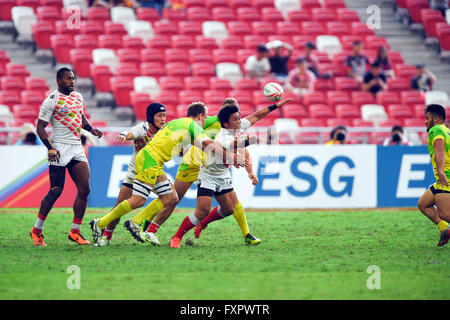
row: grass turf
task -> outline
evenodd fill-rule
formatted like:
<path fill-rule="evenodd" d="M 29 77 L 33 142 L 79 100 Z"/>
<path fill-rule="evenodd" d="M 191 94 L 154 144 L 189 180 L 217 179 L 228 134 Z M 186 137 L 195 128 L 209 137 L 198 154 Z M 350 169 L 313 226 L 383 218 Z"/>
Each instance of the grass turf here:
<path fill-rule="evenodd" d="M 12 209 L 0 208 L 0 299 L 209 299 L 219 300 L 234 299 L 262 299 L 267 300 L 292 299 L 449 299 L 450 245 L 437 248 L 439 234 L 436 227 L 417 211 L 411 210 L 303 211 L 247 212 L 251 232 L 262 240 L 262 244 L 255 247 L 245 246 L 240 230 L 233 217 L 210 224 L 198 241 L 191 230 L 185 238 L 194 239 L 194 246 L 183 245 L 179 250 L 168 248 L 169 240 L 190 210 L 177 210 L 158 232 L 161 248 L 135 242 L 120 222 L 109 247 L 79 246 L 67 239 L 72 219 L 71 209 L 54 209 L 47 219 L 44 230 L 47 247 L 34 248 L 28 232 L 35 222 L 37 209 Z M 92 239 L 88 223 L 93 218 L 103 216 L 109 209 L 89 208 L 84 219 L 82 233 L 86 238 Z M 380 268 L 381 289 L 368 290 L 367 281 L 372 274 L 366 271 L 373 264 Z M 80 267 L 81 289 L 68 289 L 67 284 L 72 279 L 67 270 L 72 264 Z"/>

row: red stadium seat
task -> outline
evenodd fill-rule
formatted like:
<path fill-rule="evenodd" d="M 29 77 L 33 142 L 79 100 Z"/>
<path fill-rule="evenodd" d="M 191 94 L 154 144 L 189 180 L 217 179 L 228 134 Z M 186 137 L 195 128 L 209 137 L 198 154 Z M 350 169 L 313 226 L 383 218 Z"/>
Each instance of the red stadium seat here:
<path fill-rule="evenodd" d="M 307 106 L 311 105 L 312 104 L 327 104 L 327 98 L 324 92 L 312 92 L 305 94 L 303 97 L 303 103 Z"/>
<path fill-rule="evenodd" d="M 408 118 L 412 116 L 411 110 L 408 106 L 400 104 L 390 104 L 392 105 L 388 105 L 386 109 L 388 114 L 389 118 L 394 119 L 403 119 Z"/>
<path fill-rule="evenodd" d="M 351 102 L 349 92 L 345 91 L 329 91 L 326 93 L 327 97 L 327 104 L 334 108 L 339 104 L 350 104 Z"/>
<path fill-rule="evenodd" d="M 233 35 L 231 35 L 221 41 L 220 45 L 222 49 L 237 50 L 244 48 L 244 44 L 241 37 L 239 36 Z"/>
<path fill-rule="evenodd" d="M 207 49 L 198 49 L 194 48 L 196 49 L 190 49 L 189 51 L 189 55 L 188 59 L 190 63 L 201 62 L 207 62 L 212 63 L 213 61 L 213 59 L 211 51 Z"/>
<path fill-rule="evenodd" d="M 189 65 L 188 63 L 178 62 L 174 62 L 170 63 L 167 63 L 165 67 L 166 67 L 166 74 L 172 76 L 185 77 L 190 75 L 190 70 Z"/>
<path fill-rule="evenodd" d="M 178 22 L 178 29 L 181 34 L 194 35 L 202 35 L 203 33 L 202 26 L 201 22 L 197 21 L 182 21 Z"/>
<path fill-rule="evenodd" d="M 140 75 L 139 69 L 137 69 L 133 63 L 122 62 L 117 65 L 115 73 L 118 76 L 125 77 L 127 77 L 131 80 Z"/>
<path fill-rule="evenodd" d="M 195 47 L 199 49 L 207 49 L 211 50 L 219 48 L 218 47 L 216 40 L 213 38 L 207 38 L 201 35 L 199 35 L 195 37 Z"/>
<path fill-rule="evenodd" d="M 171 37 L 172 47 L 175 48 L 181 48 L 188 49 L 195 48 L 195 43 L 194 38 L 193 36 L 180 34 L 181 35 L 172 35 Z"/>
<path fill-rule="evenodd" d="M 383 46 L 390 50 L 390 46 L 386 38 L 378 36 L 367 36 L 366 38 L 365 45 L 367 49 L 371 49 L 378 50 L 379 47 Z"/>
<path fill-rule="evenodd" d="M 402 56 L 400 52 L 390 51 L 389 54 L 389 58 L 394 66 L 395 69 L 395 65 L 400 64 L 404 64 L 404 61 Z"/>
<path fill-rule="evenodd" d="M 104 7 L 100 6 L 94 6 L 96 7 L 91 7 L 87 8 L 86 15 L 88 20 L 99 21 L 103 23 L 110 20 L 110 15 L 109 10 Z"/>
<path fill-rule="evenodd" d="M 131 102 L 130 93 L 134 89 L 132 81 L 127 77 L 122 77 L 116 76 L 110 78 L 110 82 L 113 95 L 117 106 L 121 107 L 128 106 L 132 106 Z"/>
<path fill-rule="evenodd" d="M 203 101 L 203 91 L 197 90 L 184 90 L 179 92 L 179 103 L 186 105 L 188 105 L 192 103 L 193 102 L 199 101 Z"/>
<path fill-rule="evenodd" d="M 124 35 L 122 38 L 124 48 L 141 49 L 145 49 L 146 47 L 144 43 L 142 38 L 138 37 L 133 37 L 128 35 Z"/>
<path fill-rule="evenodd" d="M 411 20 L 415 23 L 421 23 L 421 17 L 420 13 L 422 9 L 427 9 L 430 7 L 428 1 L 426 0 L 407 0 L 407 8 L 408 8 Z"/>
<path fill-rule="evenodd" d="M 102 22 L 98 21 L 92 21 L 88 20 L 86 21 L 81 21 L 80 29 L 81 33 L 82 34 L 93 35 L 97 37 L 101 34 L 103 34 L 104 25 Z"/>
<path fill-rule="evenodd" d="M 59 0 L 40 0 L 40 5 L 43 6 L 54 7 L 60 12 L 63 6 L 63 1 Z"/>
<path fill-rule="evenodd" d="M 204 92 L 204 101 L 208 106 L 209 104 L 216 105 L 222 105 L 223 101 L 228 97 L 227 93 L 220 90 L 207 90 L 205 91 Z"/>
<path fill-rule="evenodd" d="M 166 106 L 167 105 L 175 106 L 179 104 L 180 102 L 178 94 L 178 92 L 174 91 L 161 91 L 155 98 L 156 101 L 158 101 Z M 184 114 L 184 118 L 186 116 L 185 112 Z"/>
<path fill-rule="evenodd" d="M 162 20 L 154 22 L 153 27 L 155 34 L 164 35 L 166 35 L 170 36 L 178 33 L 178 26 L 177 24 L 172 22 L 173 21 L 165 21 Z"/>
<path fill-rule="evenodd" d="M 352 91 L 351 94 L 351 99 L 352 103 L 360 108 L 362 105 L 367 104 L 375 104 L 375 101 L 373 96 L 374 95 L 369 92 L 361 91 Z"/>
<path fill-rule="evenodd" d="M 144 49 L 138 50 L 140 52 L 140 61 L 143 62 L 151 62 L 164 63 L 165 59 L 164 54 L 165 51 L 163 49 L 155 48 L 148 48 Z M 136 50 L 138 49 L 126 49 L 129 50 Z"/>
<path fill-rule="evenodd" d="M 343 35 L 340 40 L 341 40 L 341 43 L 344 50 L 348 50 L 350 55 L 350 52 L 353 46 L 353 44 L 355 41 L 359 41 L 363 42 L 365 41 L 365 37 L 364 36 L 354 35 Z"/>
<path fill-rule="evenodd" d="M 99 47 L 97 39 L 97 36 L 92 34 L 79 34 L 74 36 L 74 40 L 75 48 L 82 49 L 87 49 L 91 51 Z"/>
<path fill-rule="evenodd" d="M 13 91 L 17 93 L 19 95 L 21 91 L 25 89 L 25 81 L 21 77 L 13 76 L 4 76 L 0 78 L 0 88 L 3 90 Z"/>
<path fill-rule="evenodd" d="M 308 106 L 309 113 L 312 118 L 326 119 L 335 117 L 334 111 L 333 111 L 332 107 L 329 106 L 325 104 L 312 104 Z"/>
<path fill-rule="evenodd" d="M 232 9 L 228 7 L 214 7 L 216 8 L 212 8 L 212 17 L 214 21 L 226 22 L 235 20 L 236 19 L 236 15 Z M 227 0 L 222 0 L 225 1 Z"/>
<path fill-rule="evenodd" d="M 237 57 L 235 53 L 235 50 L 219 49 L 215 49 L 212 53 L 213 57 L 213 61 L 215 64 L 227 62 L 230 63 L 238 63 Z"/>
<path fill-rule="evenodd" d="M 310 11 L 297 9 L 296 10 L 292 10 L 288 12 L 288 21 L 297 23 L 298 25 L 302 22 L 307 21 L 312 21 L 312 18 L 310 13 L 308 12 Z"/>
<path fill-rule="evenodd" d="M 12 110 L 13 105 L 22 103 L 21 102 L 20 96 L 16 91 L 4 90 L 0 90 L 0 104 L 6 105 L 10 108 L 11 112 Z"/>
<path fill-rule="evenodd" d="M 374 36 L 375 34 L 375 32 L 371 29 L 364 23 L 359 21 L 360 22 L 351 22 L 351 30 L 353 35 L 366 36 Z"/>
<path fill-rule="evenodd" d="M 184 77 L 184 86 L 185 90 L 198 90 L 205 91 L 209 89 L 210 87 L 208 79 L 204 77 L 192 76 L 188 77 Z"/>
<path fill-rule="evenodd" d="M 423 94 L 421 92 L 413 90 L 407 90 L 409 91 L 404 91 L 400 92 L 400 99 L 402 104 L 410 106 L 412 105 L 421 104 L 425 105 L 425 98 Z"/>
<path fill-rule="evenodd" d="M 61 64 L 66 64 L 71 63 L 70 55 L 70 51 L 74 46 L 73 42 L 73 38 L 69 35 L 61 34 L 57 34 L 50 37 L 53 54 L 57 62 Z"/>
<path fill-rule="evenodd" d="M 442 50 L 446 51 L 450 51 L 450 26 L 446 23 L 437 23 L 436 26 L 437 33 L 439 42 L 441 49 Z"/>
<path fill-rule="evenodd" d="M 259 12 L 256 8 L 252 7 L 241 7 L 236 10 L 238 20 L 243 21 L 251 22 L 254 21 L 259 21 L 261 20 L 261 16 Z"/>
<path fill-rule="evenodd" d="M 45 92 L 49 90 L 49 86 L 47 84 L 45 78 L 31 77 L 32 76 L 25 78 L 25 89 L 28 90 L 34 90 L 38 91 Z"/>
<path fill-rule="evenodd" d="M 164 59 L 166 63 L 173 62 L 183 62 L 188 63 L 189 59 L 189 57 L 184 49 L 174 48 L 169 48 L 164 51 Z"/>
<path fill-rule="evenodd" d="M 187 11 L 187 16 L 188 20 L 192 21 L 196 21 L 200 22 L 209 21 L 213 18 L 212 17 L 208 8 L 202 7 L 194 7 L 192 8 L 188 8 Z"/>
<path fill-rule="evenodd" d="M 112 34 L 127 35 L 128 33 L 123 24 L 110 21 L 105 21 L 104 24 L 104 33 L 108 34 Z"/>
<path fill-rule="evenodd" d="M 136 9 L 136 15 L 138 20 L 147 21 L 151 23 L 161 20 L 157 10 L 153 8 L 145 7 L 140 7 Z"/>
<path fill-rule="evenodd" d="M 388 80 L 387 84 L 389 92 L 390 91 L 400 92 L 403 91 L 410 90 L 410 84 L 408 80 L 409 79 L 399 78 L 394 78 L 396 79 L 392 79 Z"/>
<path fill-rule="evenodd" d="M 79 34 L 79 29 L 70 29 L 67 24 L 67 21 L 63 20 L 60 20 L 55 22 L 55 32 L 54 33 L 62 35 L 69 35 L 73 40 L 73 37 L 77 34 Z"/>
<path fill-rule="evenodd" d="M 335 12 L 340 8 L 346 8 L 346 4 L 344 0 L 324 0 L 323 3 L 324 7 L 332 10 Z"/>
<path fill-rule="evenodd" d="M 341 65 L 337 64 L 333 62 L 334 63 L 321 63 L 317 66 L 320 74 L 324 74 L 331 73 L 335 77 L 342 77 L 347 75 L 347 71 L 345 67 Z"/>
<path fill-rule="evenodd" d="M 105 48 L 109 49 L 118 50 L 122 48 L 123 47 L 122 38 L 120 35 L 110 34 L 103 34 L 98 37 L 98 47 L 101 48 Z"/>
<path fill-rule="evenodd" d="M 28 105 L 32 107 L 36 110 L 38 111 L 43 102 L 46 97 L 44 93 L 42 91 L 28 90 L 23 90 L 20 94 L 21 99 L 21 103 L 24 104 Z"/>
<path fill-rule="evenodd" d="M 193 76 L 203 77 L 207 78 L 216 77 L 215 66 L 213 63 L 205 62 L 196 62 L 191 65 L 192 73 Z"/>
<path fill-rule="evenodd" d="M 348 127 L 351 126 L 351 120 L 347 118 L 343 117 L 345 118 L 331 118 L 326 120 L 326 125 L 329 127 L 344 126 Z"/>
<path fill-rule="evenodd" d="M 248 105 L 252 105 L 253 107 L 253 93 L 252 91 L 244 90 L 240 90 L 236 89 L 228 92 L 228 96 L 236 98 L 240 106 L 242 104 Z"/>
<path fill-rule="evenodd" d="M 121 48 L 116 51 L 116 54 L 119 62 L 125 62 L 134 64 L 135 68 L 139 70 L 140 60 L 140 51 L 139 49 L 127 48 Z"/>
<path fill-rule="evenodd" d="M 229 80 L 225 79 L 220 79 L 213 77 L 209 79 L 209 85 L 212 90 L 219 90 L 228 91 L 233 90 L 233 86 L 231 84 Z"/>
<path fill-rule="evenodd" d="M 245 36 L 244 37 L 244 44 L 246 49 L 252 49 L 253 51 L 252 55 L 253 53 L 254 55 L 256 51 L 255 51 L 258 46 L 266 43 L 264 36 L 258 35 L 247 35 Z"/>
<path fill-rule="evenodd" d="M 48 21 L 53 23 L 53 25 L 56 21 L 60 20 L 61 13 L 60 9 L 50 6 L 39 6 L 36 11 L 36 16 L 39 21 Z"/>
<path fill-rule="evenodd" d="M 164 49 L 171 48 L 171 40 L 169 36 L 165 35 L 154 35 L 153 37 L 149 39 L 148 46 L 149 48 L 154 49 Z"/>
<path fill-rule="evenodd" d="M 243 21 L 231 21 L 227 23 L 227 27 L 229 34 L 233 35 L 237 35 L 244 36 L 250 34 L 252 34 L 252 29 L 249 22 Z"/>
<path fill-rule="evenodd" d="M 278 9 L 270 7 L 261 8 L 262 20 L 276 23 L 277 22 L 285 20 L 282 14 Z"/>
<path fill-rule="evenodd" d="M 412 77 L 417 74 L 416 68 L 414 65 L 400 64 L 396 64 L 394 68 L 394 70 L 396 77 L 404 78 L 409 80 Z"/>
<path fill-rule="evenodd" d="M 363 120 L 364 119 L 353 119 L 352 121 L 352 125 L 355 127 L 372 127 L 375 125 L 372 122 Z"/>
<path fill-rule="evenodd" d="M 253 106 L 252 104 L 248 104 L 241 102 L 239 104 L 239 111 L 241 115 L 242 118 L 246 117 L 253 113 L 254 111 Z"/>
<path fill-rule="evenodd" d="M 184 90 L 184 82 L 181 77 L 168 76 L 164 76 L 159 78 L 159 85 L 161 89 L 161 90 L 168 91 L 178 92 L 182 90 Z"/>
<path fill-rule="evenodd" d="M 90 71 L 92 78 L 94 86 L 95 86 L 96 92 L 111 92 L 111 87 L 109 79 L 113 76 L 113 75 L 108 66 L 106 65 L 97 65 L 92 63 L 91 65 L 90 63 Z"/>
<path fill-rule="evenodd" d="M 276 22 L 277 32 L 280 35 L 284 35 L 291 36 L 298 35 L 302 32 L 301 31 L 297 23 L 289 21 L 278 21 L 280 22 Z"/>
<path fill-rule="evenodd" d="M 433 37 L 437 37 L 437 33 L 436 26 L 437 23 L 445 23 L 446 21 L 444 17 L 439 10 L 429 9 L 422 9 L 421 12 L 421 20 L 423 23 L 425 31 L 428 37 L 432 38 Z"/>
<path fill-rule="evenodd" d="M 412 118 L 406 118 L 404 121 L 404 127 L 424 127 L 424 119 Z"/>
<path fill-rule="evenodd" d="M 266 21 L 255 21 L 251 22 L 252 30 L 252 34 L 262 36 L 266 37 L 273 34 L 275 29 L 275 25 L 274 22 Z"/>
<path fill-rule="evenodd" d="M 253 91 L 253 103 L 254 105 L 258 105 L 267 104 L 268 100 L 267 99 L 264 95 L 262 90 L 255 90 L 257 91 Z"/>
<path fill-rule="evenodd" d="M 39 110 L 33 106 L 32 106 L 25 104 L 17 104 L 13 106 L 13 115 L 16 121 L 17 120 L 22 120 L 25 122 L 29 122 L 33 123 L 37 119 L 39 114 Z M 42 99 L 41 102 L 42 104 Z"/>
<path fill-rule="evenodd" d="M 183 0 L 182 2 L 185 8 L 202 7 L 204 7 L 204 1 L 202 0 Z"/>
<path fill-rule="evenodd" d="M 260 10 L 263 8 L 272 8 L 275 6 L 274 1 L 270 0 L 252 0 L 252 6 Z"/>
<path fill-rule="evenodd" d="M 336 112 L 336 114 L 337 118 L 348 119 L 357 119 L 361 118 L 361 112 L 359 108 L 355 105 L 351 104 L 339 104 L 335 106 Z"/>
<path fill-rule="evenodd" d="M 312 17 L 314 21 L 325 22 L 331 21 L 335 19 L 335 14 L 333 10 L 326 8 L 321 8 L 312 8 L 311 11 Z"/>
<path fill-rule="evenodd" d="M 386 108 L 387 105 L 394 104 L 400 104 L 401 102 L 399 96 L 400 95 L 396 92 L 390 91 L 381 91 L 377 93 L 376 99 L 376 103 L 382 105 Z"/>
<path fill-rule="evenodd" d="M 313 8 L 320 8 L 322 7 L 320 1 L 318 0 L 300 0 L 301 6 L 302 9 L 307 10 L 310 12 Z"/>
<path fill-rule="evenodd" d="M 380 123 L 379 122 L 379 127 L 392 127 L 396 125 L 403 125 L 403 123 L 402 119 L 389 119 Z"/>
<path fill-rule="evenodd" d="M 348 23 L 340 21 L 325 21 L 327 34 L 334 35 L 339 37 L 346 36 L 350 35 L 350 29 Z M 342 41 L 341 39 L 341 43 L 342 45 Z"/>
<path fill-rule="evenodd" d="M 90 65 L 92 62 L 92 57 L 91 53 L 89 49 L 72 49 L 69 51 L 70 55 L 70 61 L 77 77 L 83 78 L 87 78 L 91 77 L 90 72 Z"/>
<path fill-rule="evenodd" d="M 259 81 L 254 79 L 238 79 L 235 84 L 235 88 L 239 90 L 251 91 L 255 91 L 259 89 L 260 88 Z"/>
<path fill-rule="evenodd" d="M 153 77 L 157 79 L 158 79 L 162 76 L 166 75 L 166 71 L 162 63 L 158 62 L 142 62 L 140 66 L 140 72 L 142 76 L 146 76 Z"/>
<path fill-rule="evenodd" d="M 301 23 L 301 27 L 304 35 L 308 35 L 316 37 L 316 36 L 326 34 L 326 30 L 323 23 L 322 22 L 314 21 L 306 21 Z"/>
<path fill-rule="evenodd" d="M 12 21 L 12 18 L 11 11 L 13 7 L 17 6 L 17 2 L 14 0 L 4 0 L 0 2 L 0 20 L 7 21 Z"/>
<path fill-rule="evenodd" d="M 335 80 L 335 86 L 337 90 L 348 91 L 355 91 L 360 90 L 360 88 L 358 84 L 353 78 L 341 77 L 336 77 Z"/>
<path fill-rule="evenodd" d="M 241 65 L 245 64 L 246 60 L 252 55 L 255 54 L 255 50 L 253 49 L 241 49 L 237 51 L 237 58 L 240 65 Z"/>
<path fill-rule="evenodd" d="M 34 41 L 36 45 L 37 49 L 46 50 L 51 49 L 51 43 L 50 38 L 53 33 L 54 35 L 54 24 L 53 22 L 45 21 L 38 21 L 32 25 L 32 32 Z"/>
<path fill-rule="evenodd" d="M 30 74 L 25 64 L 9 63 L 7 64 L 6 65 L 6 75 L 11 76 L 15 76 L 20 78 L 23 83 L 25 83 L 25 78 L 29 76 L 30 76 Z"/>
<path fill-rule="evenodd" d="M 251 7 L 252 5 L 252 4 L 251 0 L 228 0 L 228 5 L 236 11 L 238 8 L 245 7 Z"/>
<path fill-rule="evenodd" d="M 289 118 L 295 119 L 299 121 L 306 118 L 310 117 L 309 113 L 305 107 L 304 105 L 298 104 L 291 104 L 291 103 L 284 106 L 283 105 L 282 112 L 284 116 L 284 117 Z"/>
<path fill-rule="evenodd" d="M 164 8 L 163 11 L 163 19 L 165 19 L 172 22 L 177 21 L 183 21 L 187 20 L 186 13 L 186 11 L 184 10 L 180 10 L 168 8 Z"/>
<path fill-rule="evenodd" d="M 319 91 L 324 92 L 335 89 L 334 82 L 332 79 L 326 79 L 318 78 L 314 83 L 314 91 Z"/>

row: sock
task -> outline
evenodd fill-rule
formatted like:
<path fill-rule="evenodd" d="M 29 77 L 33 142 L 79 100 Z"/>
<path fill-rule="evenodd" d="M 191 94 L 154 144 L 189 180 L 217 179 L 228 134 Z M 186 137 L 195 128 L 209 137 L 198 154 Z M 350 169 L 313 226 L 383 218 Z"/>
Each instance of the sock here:
<path fill-rule="evenodd" d="M 215 207 L 210 211 L 209 215 L 200 221 L 201 226 L 204 228 L 206 228 L 208 224 L 214 221 L 219 220 L 224 218 L 224 217 L 220 215 L 220 207 Z"/>
<path fill-rule="evenodd" d="M 42 233 L 43 228 L 45 220 L 46 220 L 47 216 L 44 216 L 40 214 L 38 214 L 38 216 L 36 220 L 36 222 L 32 230 L 33 233 L 38 234 Z"/>
<path fill-rule="evenodd" d="M 82 222 L 82 218 L 75 218 L 75 216 L 72 223 L 72 227 L 70 232 L 75 234 L 79 234 L 80 232 Z"/>
<path fill-rule="evenodd" d="M 144 220 L 145 219 L 149 221 L 152 221 L 156 214 L 164 208 L 163 204 L 159 198 L 156 198 L 138 214 L 134 217 L 132 219 L 134 223 L 141 225 Z"/>
<path fill-rule="evenodd" d="M 111 211 L 106 215 L 99 220 L 98 225 L 99 228 L 104 229 L 113 221 L 118 218 L 132 211 L 133 209 L 127 200 L 124 200 Z"/>
<path fill-rule="evenodd" d="M 240 227 L 244 237 L 249 233 L 249 229 L 246 218 L 245 214 L 244 209 L 240 201 L 237 204 L 233 213 L 233 215 L 239 226 Z"/>
<path fill-rule="evenodd" d="M 446 230 L 448 226 L 448 223 L 446 221 L 442 220 L 437 224 L 437 226 L 440 232 L 442 232 Z"/>
<path fill-rule="evenodd" d="M 195 217 L 196 216 L 192 213 L 184 219 L 177 232 L 177 233 L 173 236 L 181 239 L 188 231 L 195 227 L 199 222 L 199 220 Z"/>
<path fill-rule="evenodd" d="M 109 230 L 110 229 L 105 229 L 104 233 L 103 234 L 108 238 L 106 239 L 111 240 L 114 230 L 115 229 Z"/>
<path fill-rule="evenodd" d="M 155 224 L 157 223 L 152 222 L 149 227 L 147 231 L 147 232 L 156 233 L 158 230 L 160 226 L 161 225 Z"/>

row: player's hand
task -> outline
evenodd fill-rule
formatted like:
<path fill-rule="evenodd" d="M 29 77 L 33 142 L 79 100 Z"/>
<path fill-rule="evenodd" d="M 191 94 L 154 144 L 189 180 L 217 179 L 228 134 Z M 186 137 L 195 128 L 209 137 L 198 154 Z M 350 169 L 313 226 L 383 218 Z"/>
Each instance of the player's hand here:
<path fill-rule="evenodd" d="M 90 133 L 98 138 L 101 138 L 103 135 L 102 131 L 99 130 L 94 128 L 94 129 L 91 130 Z"/>
<path fill-rule="evenodd" d="M 252 182 L 252 185 L 257 185 L 259 182 L 258 178 L 254 173 L 250 173 L 248 176 Z"/>
<path fill-rule="evenodd" d="M 439 180 L 443 186 L 444 186 L 448 187 L 449 185 L 445 172 L 441 171 L 438 171 Z"/>
<path fill-rule="evenodd" d="M 49 151 L 48 149 L 48 158 L 50 162 L 55 162 L 59 163 L 60 156 L 60 152 L 58 150 L 54 149 L 50 149 Z"/>
<path fill-rule="evenodd" d="M 122 142 L 122 143 L 126 141 L 126 136 L 125 136 L 121 134 L 120 134 L 115 137 L 117 141 Z"/>
<path fill-rule="evenodd" d="M 285 104 L 294 100 L 292 98 L 288 98 L 286 99 L 285 99 L 281 101 L 280 101 L 276 104 L 277 108 L 280 108 Z"/>

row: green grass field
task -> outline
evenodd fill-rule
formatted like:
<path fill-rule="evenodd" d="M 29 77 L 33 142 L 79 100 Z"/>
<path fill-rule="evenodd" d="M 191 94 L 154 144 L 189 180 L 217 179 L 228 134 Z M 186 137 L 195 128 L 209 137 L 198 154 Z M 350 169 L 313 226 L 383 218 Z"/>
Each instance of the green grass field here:
<path fill-rule="evenodd" d="M 34 248 L 28 232 L 35 222 L 37 209 L 2 209 L 0 211 L 0 299 L 186 299 L 190 300 L 261 299 L 267 300 L 294 299 L 450 299 L 450 245 L 438 248 L 438 229 L 416 210 L 303 211 L 247 212 L 251 232 L 262 240 L 261 246 L 249 247 L 244 244 L 240 230 L 233 217 L 212 223 L 192 246 L 183 245 L 179 250 L 169 248 L 169 240 L 190 210 L 177 210 L 158 232 L 161 248 L 135 242 L 121 223 L 116 230 L 110 247 L 79 246 L 67 240 L 72 218 L 71 209 L 55 209 L 46 221 L 44 232 L 47 247 Z M 92 240 L 88 223 L 93 218 L 102 216 L 108 209 L 89 208 L 85 217 L 81 234 Z M 66 272 L 70 265 L 79 266 L 81 274 L 81 289 L 68 289 L 67 282 L 71 274 Z M 367 281 L 372 274 L 366 271 L 373 264 L 380 268 L 381 289 L 368 290 Z M 192 230 L 186 238 L 194 239 Z"/>

